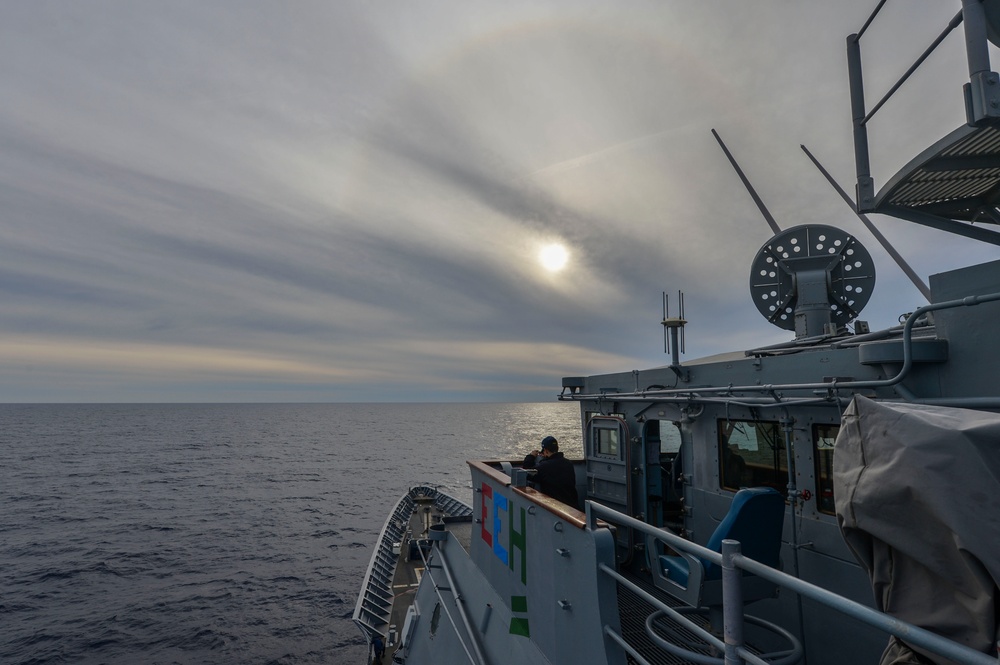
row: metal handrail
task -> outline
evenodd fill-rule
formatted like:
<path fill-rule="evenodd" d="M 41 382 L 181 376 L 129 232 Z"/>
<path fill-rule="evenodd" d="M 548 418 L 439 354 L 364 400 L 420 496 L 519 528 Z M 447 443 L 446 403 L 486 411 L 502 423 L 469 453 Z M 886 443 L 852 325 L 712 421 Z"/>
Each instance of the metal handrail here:
<path fill-rule="evenodd" d="M 714 399 L 702 397 L 703 393 L 768 393 L 772 395 L 770 402 L 776 404 L 790 400 L 776 393 L 783 391 L 822 390 L 827 391 L 893 388 L 905 379 L 913 367 L 913 329 L 918 320 L 928 312 L 961 307 L 969 307 L 1000 300 L 1000 292 L 969 296 L 922 306 L 910 314 L 904 324 L 902 333 L 903 359 L 901 368 L 895 376 L 884 379 L 781 384 L 759 384 L 735 386 L 708 386 L 696 388 L 676 388 L 638 391 L 634 393 L 615 393 L 614 401 L 645 400 L 674 398 L 679 401 L 694 402 Z M 560 396 L 560 400 L 577 401 L 607 397 L 603 395 L 573 393 L 568 396 Z M 739 400 L 719 396 L 715 398 L 731 402 Z M 1000 395 L 991 402 L 1000 408 Z"/>
<path fill-rule="evenodd" d="M 459 643 L 462 647 L 470 663 L 474 665 L 488 665 L 472 630 L 458 591 L 439 542 L 435 542 L 435 546 L 441 560 L 439 564 L 432 565 L 422 549 L 418 549 L 420 556 L 425 567 L 424 574 L 430 578 L 434 592 L 449 622 L 454 630 Z M 442 591 L 450 591 L 461 618 L 472 643 L 472 651 L 467 645 L 455 620 L 448 608 L 448 605 Z M 440 585 L 434 578 L 432 569 L 441 568 L 445 573 L 449 586 Z"/>
<path fill-rule="evenodd" d="M 959 11 L 952 19 L 944 30 L 937 38 L 910 67 L 903 75 L 890 89 L 883 97 L 867 114 L 859 123 L 865 126 L 877 112 L 920 66 L 930 55 L 956 27 L 962 23 L 963 19 L 963 12 Z"/>
<path fill-rule="evenodd" d="M 895 618 L 739 554 L 739 542 L 730 540 L 723 541 L 723 553 L 716 552 L 598 503 L 588 500 L 586 506 L 588 529 L 596 529 L 598 518 L 635 529 L 668 545 L 676 551 L 688 553 L 721 566 L 723 570 L 723 597 L 724 607 L 738 601 L 739 612 L 726 612 L 726 622 L 725 665 L 742 665 L 747 662 L 761 662 L 747 651 L 742 642 L 742 625 L 743 620 L 741 574 L 726 574 L 726 571 L 744 570 L 873 627 L 905 640 L 908 644 L 922 648 L 944 657 L 971 665 L 997 665 L 998 659 L 955 642 L 912 624 Z M 740 625 L 733 635 L 730 631 L 734 617 Z M 612 576 L 620 582 L 629 582 L 615 572 Z M 666 606 L 658 601 L 653 604 L 658 609 Z M 610 574 L 608 566 L 600 566 L 603 571 Z M 693 625 L 685 618 L 681 618 L 686 625 Z"/>
<path fill-rule="evenodd" d="M 920 627 L 890 616 L 832 592 L 759 563 L 740 554 L 736 556 L 734 562 L 738 567 L 793 591 L 873 627 L 905 640 L 909 644 L 920 647 L 943 657 L 970 665 L 997 665 L 998 659 L 955 642 Z"/>

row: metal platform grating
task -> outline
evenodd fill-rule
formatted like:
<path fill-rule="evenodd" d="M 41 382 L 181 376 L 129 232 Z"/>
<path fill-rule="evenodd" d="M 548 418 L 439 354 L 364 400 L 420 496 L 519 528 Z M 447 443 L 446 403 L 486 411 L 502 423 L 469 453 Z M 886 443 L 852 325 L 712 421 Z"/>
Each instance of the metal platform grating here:
<path fill-rule="evenodd" d="M 975 127 L 965 125 L 959 128 L 926 150 L 908 164 L 880 191 L 876 200 L 875 210 L 889 206 L 911 209 L 958 221 L 1000 223 L 1000 128 L 991 125 Z"/>
<path fill-rule="evenodd" d="M 645 600 L 622 585 L 618 585 L 618 602 L 622 637 L 652 665 L 690 665 L 690 661 L 685 660 L 661 650 L 650 638 L 646 632 L 645 624 L 647 617 L 656 610 Z M 653 587 L 643 580 L 630 575 L 625 575 L 634 583 L 652 595 L 661 596 Z M 693 637 L 693 635 L 674 622 L 670 622 L 671 629 L 683 635 Z M 674 599 L 663 597 L 667 604 L 675 607 L 679 605 Z M 660 619 L 657 623 L 665 623 L 666 619 Z M 629 656 L 629 663 L 636 662 Z M 702 652 L 711 655 L 707 649 Z"/>
<path fill-rule="evenodd" d="M 648 616 L 654 612 L 655 608 L 642 598 L 619 583 L 618 588 L 618 602 L 622 636 L 628 644 L 637 650 L 646 661 L 652 665 L 697 665 L 693 662 L 663 651 L 657 646 L 646 632 L 645 623 Z M 672 634 L 680 636 L 684 639 L 694 641 L 698 640 L 691 632 L 679 624 L 667 618 L 659 618 L 653 625 L 659 635 L 666 639 Z M 674 599 L 660 592 L 645 580 L 626 573 L 628 579 L 648 593 L 662 599 L 668 606 L 679 607 L 680 603 Z M 713 653 L 707 648 L 695 649 L 701 653 L 721 659 L 723 655 L 719 653 Z M 708 631 L 709 627 L 707 619 L 702 619 L 701 626 Z M 630 655 L 627 662 L 634 665 L 635 661 Z M 760 653 L 751 646 L 746 645 L 753 653 Z"/>

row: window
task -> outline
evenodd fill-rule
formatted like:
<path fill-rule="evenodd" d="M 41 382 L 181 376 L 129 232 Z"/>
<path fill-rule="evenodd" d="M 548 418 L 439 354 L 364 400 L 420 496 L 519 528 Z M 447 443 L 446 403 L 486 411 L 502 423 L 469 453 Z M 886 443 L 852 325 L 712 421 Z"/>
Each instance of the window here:
<path fill-rule="evenodd" d="M 718 420 L 719 435 L 720 487 L 735 491 L 743 487 L 770 486 L 787 496 L 787 452 L 778 422 L 767 421 Z"/>
<path fill-rule="evenodd" d="M 682 440 L 679 428 L 673 423 L 669 421 L 659 421 L 661 423 L 660 430 L 660 453 L 665 454 L 676 455 L 680 450 Z"/>
<path fill-rule="evenodd" d="M 655 463 L 662 457 L 672 458 L 679 452 L 682 440 L 680 431 L 676 423 L 669 420 L 650 419 L 643 424 L 643 438 L 646 443 L 648 462 Z"/>
<path fill-rule="evenodd" d="M 620 460 L 624 449 L 624 445 L 628 440 L 627 428 L 622 419 L 616 415 L 588 414 L 588 439 L 587 448 L 590 455 L 607 459 Z"/>
<path fill-rule="evenodd" d="M 817 511 L 829 514 L 835 514 L 833 479 L 833 466 L 834 444 L 840 429 L 839 425 L 828 425 L 814 424 L 813 429 L 814 456 L 816 468 Z"/>
<path fill-rule="evenodd" d="M 618 429 L 595 428 L 595 452 L 599 455 L 613 457 L 617 459 L 619 454 L 619 434 Z"/>

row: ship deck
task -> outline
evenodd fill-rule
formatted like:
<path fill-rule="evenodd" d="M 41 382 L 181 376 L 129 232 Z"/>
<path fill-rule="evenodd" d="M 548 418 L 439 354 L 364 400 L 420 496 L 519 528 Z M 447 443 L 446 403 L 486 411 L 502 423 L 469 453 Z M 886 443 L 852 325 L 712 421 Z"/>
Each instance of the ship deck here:
<path fill-rule="evenodd" d="M 671 654 L 657 646 L 647 632 L 646 619 L 657 610 L 643 598 L 619 584 L 618 591 L 618 602 L 622 637 L 651 665 L 698 665 L 695 661 Z M 669 618 L 661 617 L 652 623 L 658 636 L 673 643 L 678 643 L 678 638 L 687 642 L 686 648 L 709 657 L 721 658 L 722 654 L 712 651 L 707 645 L 698 647 L 696 637 L 687 629 Z M 670 607 L 681 607 L 682 603 L 661 592 L 643 578 L 629 573 L 623 573 L 625 577 L 649 594 L 661 600 Z M 703 628 L 711 630 L 707 618 L 700 622 Z M 746 644 L 747 649 L 755 653 L 760 653 L 752 645 Z M 629 655 L 628 662 L 633 665 L 637 662 Z"/>
<path fill-rule="evenodd" d="M 397 647 L 408 609 L 411 605 L 425 568 L 424 560 L 421 556 L 422 551 L 425 557 L 430 553 L 431 542 L 429 538 L 430 527 L 441 523 L 449 531 L 468 553 L 470 547 L 471 531 L 471 518 L 458 518 L 450 516 L 437 505 L 432 497 L 417 497 L 402 540 L 392 584 L 392 607 L 388 621 L 386 647 L 386 657 L 382 662 L 391 662 L 392 655 Z"/>

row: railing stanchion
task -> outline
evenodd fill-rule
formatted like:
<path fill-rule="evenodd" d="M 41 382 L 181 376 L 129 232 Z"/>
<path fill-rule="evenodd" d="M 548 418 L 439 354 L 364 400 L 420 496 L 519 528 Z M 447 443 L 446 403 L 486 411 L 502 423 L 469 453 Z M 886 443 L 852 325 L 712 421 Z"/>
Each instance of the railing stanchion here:
<path fill-rule="evenodd" d="M 662 614 L 682 624 L 706 644 L 725 653 L 724 665 L 765 665 L 769 662 L 799 663 L 803 656 L 802 645 L 791 633 L 774 624 L 755 617 L 753 622 L 775 632 L 794 645 L 794 649 L 773 655 L 781 657 L 778 661 L 765 661 L 743 645 L 743 570 L 869 626 L 905 640 L 909 643 L 954 661 L 978 665 L 1000 665 L 995 655 L 979 651 L 856 602 L 742 555 L 738 541 L 724 540 L 721 554 L 589 499 L 585 505 L 590 528 L 595 528 L 599 520 L 606 520 L 609 524 L 632 528 L 673 548 L 722 566 L 724 641 L 710 633 L 605 563 L 598 563 L 598 569 L 657 609 L 652 616 Z M 676 645 L 671 645 L 647 626 L 647 636 L 660 648 L 672 654 L 688 657 L 711 658 Z M 965 304 L 971 305 L 1000 299 L 999 293 L 969 298 Z M 916 314 L 937 307 L 928 306 L 917 310 L 910 318 L 914 320 Z M 912 363 L 908 350 L 904 343 L 904 357 Z"/>
<path fill-rule="evenodd" d="M 741 546 L 738 541 L 727 539 L 722 541 L 723 624 L 724 628 L 725 654 L 724 661 L 726 665 L 745 665 L 738 651 L 743 645 L 743 610 L 742 571 L 735 566 L 734 557 L 740 555 Z"/>

